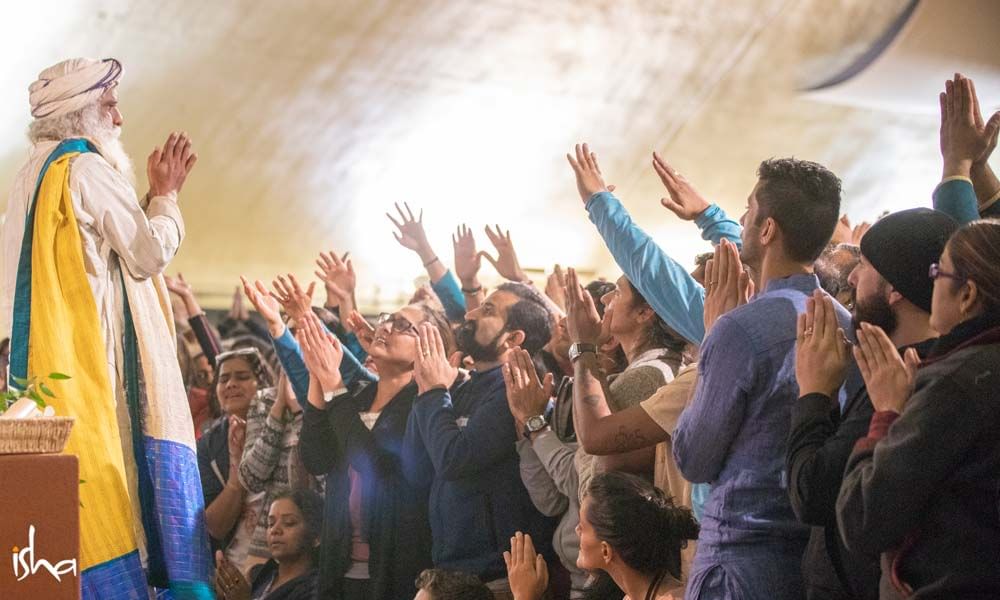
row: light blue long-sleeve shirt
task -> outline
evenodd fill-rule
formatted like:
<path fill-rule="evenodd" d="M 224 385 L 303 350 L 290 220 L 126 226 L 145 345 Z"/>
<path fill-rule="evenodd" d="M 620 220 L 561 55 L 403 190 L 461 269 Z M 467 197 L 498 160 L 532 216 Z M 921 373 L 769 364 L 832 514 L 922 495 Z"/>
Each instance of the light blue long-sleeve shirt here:
<path fill-rule="evenodd" d="M 452 322 L 462 322 L 467 311 L 467 307 L 463 293 L 457 280 L 449 269 L 437 282 L 431 282 L 431 287 L 440 300 L 444 308 L 448 320 Z"/>
<path fill-rule="evenodd" d="M 282 335 L 272 340 L 278 359 L 290 382 L 300 405 L 304 408 L 308 401 L 309 373 L 302 357 L 301 348 L 296 340 L 287 327 Z M 351 388 L 354 384 L 364 381 L 374 382 L 378 380 L 377 376 L 366 369 L 345 346 L 340 371 L 344 386 Z"/>
<path fill-rule="evenodd" d="M 619 267 L 656 312 L 669 326 L 691 343 L 700 344 L 704 336 L 704 288 L 693 279 L 685 267 L 673 259 L 643 230 L 635 224 L 621 202 L 611 192 L 601 192 L 591 196 L 586 205 L 590 217 Z M 717 244 L 725 237 L 740 246 L 741 226 L 729 218 L 721 208 L 713 204 L 694 221 L 705 239 Z"/>

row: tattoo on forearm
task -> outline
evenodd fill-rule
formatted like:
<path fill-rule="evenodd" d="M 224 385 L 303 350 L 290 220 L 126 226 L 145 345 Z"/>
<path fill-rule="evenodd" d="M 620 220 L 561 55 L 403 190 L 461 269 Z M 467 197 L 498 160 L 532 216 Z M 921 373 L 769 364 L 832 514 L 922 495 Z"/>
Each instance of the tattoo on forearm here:
<path fill-rule="evenodd" d="M 639 429 L 635 429 L 633 432 L 629 432 L 625 426 L 620 426 L 618 432 L 615 436 L 615 448 L 617 452 L 624 452 L 642 448 L 650 445 L 642 434 Z"/>
<path fill-rule="evenodd" d="M 595 407 L 599 405 L 603 400 L 603 396 L 598 394 L 589 394 L 583 396 L 581 400 L 584 404 L 590 406 Z"/>

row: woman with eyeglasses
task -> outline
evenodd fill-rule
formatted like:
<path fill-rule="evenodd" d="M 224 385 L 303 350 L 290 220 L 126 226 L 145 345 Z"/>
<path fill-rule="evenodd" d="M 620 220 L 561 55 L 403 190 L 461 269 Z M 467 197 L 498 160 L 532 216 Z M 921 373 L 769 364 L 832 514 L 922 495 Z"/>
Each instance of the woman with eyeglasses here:
<path fill-rule="evenodd" d="M 875 409 L 867 436 L 855 445 L 837 501 L 837 519 L 844 542 L 852 551 L 883 555 L 883 573 L 904 596 L 935 598 L 1000 598 L 1000 570 L 995 562 L 1000 550 L 1000 312 L 1000 220 L 983 220 L 970 223 L 953 234 L 937 264 L 931 266 L 929 276 L 934 280 L 930 324 L 941 335 L 922 362 L 911 349 L 902 359 L 881 329 L 863 324 L 854 353 Z"/>
<path fill-rule="evenodd" d="M 241 569 L 245 568 L 256 521 L 256 514 L 261 508 L 262 495 L 248 496 L 246 488 L 240 483 L 239 472 L 244 453 L 248 412 L 255 400 L 273 385 L 258 350 L 246 348 L 222 353 L 216 356 L 215 380 L 211 390 L 222 410 L 222 414 L 197 442 L 197 455 L 205 505 L 206 526 L 212 542 L 213 550 L 224 550 L 227 559 Z"/>
<path fill-rule="evenodd" d="M 350 392 L 344 385 L 339 369 L 344 350 L 336 337 L 323 329 L 318 319 L 309 312 L 299 324 L 297 336 L 310 377 L 308 403 L 305 407 L 300 450 L 306 469 L 315 475 L 326 475 L 326 498 L 317 597 L 350 600 L 410 599 L 413 595 L 413 582 L 422 570 L 431 567 L 431 535 L 428 519 L 427 490 L 413 487 L 404 475 L 402 450 L 407 421 L 418 390 L 412 374 L 417 351 L 417 325 L 428 321 L 436 327 L 449 350 L 454 348 L 453 336 L 444 313 L 419 302 L 380 316 L 368 352 L 378 371 L 379 381 L 353 386 Z"/>

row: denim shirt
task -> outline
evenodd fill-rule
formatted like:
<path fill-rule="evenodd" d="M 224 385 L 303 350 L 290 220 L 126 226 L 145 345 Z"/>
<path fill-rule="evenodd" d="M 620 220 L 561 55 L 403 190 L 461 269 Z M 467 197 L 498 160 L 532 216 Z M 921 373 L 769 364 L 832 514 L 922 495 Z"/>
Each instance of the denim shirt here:
<path fill-rule="evenodd" d="M 764 292 L 718 319 L 703 344 L 699 366 L 699 380 L 691 403 L 681 414 L 673 439 L 673 455 L 683 475 L 692 483 L 709 482 L 713 484 L 701 524 L 698 554 L 706 559 L 726 546 L 765 540 L 804 547 L 810 529 L 797 521 L 788 498 L 785 459 L 791 407 L 799 396 L 795 373 L 795 347 L 797 315 L 805 311 L 806 301 L 820 284 L 814 274 L 806 274 L 768 281 Z M 845 331 L 850 331 L 851 313 L 835 302 L 838 320 Z"/>
<path fill-rule="evenodd" d="M 704 334 L 703 314 L 705 293 L 703 287 L 692 278 L 687 269 L 669 256 L 648 234 L 635 224 L 619 200 L 609 192 L 600 192 L 592 196 L 586 204 L 590 219 L 594 223 L 617 264 L 658 315 L 679 334 L 694 344 L 701 344 Z M 741 246 L 741 227 L 726 216 L 725 212 L 716 205 L 711 205 L 695 221 L 705 239 L 717 245 L 724 237 Z"/>

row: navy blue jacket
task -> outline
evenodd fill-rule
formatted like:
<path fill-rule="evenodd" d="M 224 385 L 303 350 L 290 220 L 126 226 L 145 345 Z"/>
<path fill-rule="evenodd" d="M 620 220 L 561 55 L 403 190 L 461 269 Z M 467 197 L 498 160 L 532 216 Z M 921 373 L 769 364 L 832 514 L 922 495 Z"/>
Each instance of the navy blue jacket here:
<path fill-rule="evenodd" d="M 473 372 L 468 380 L 455 384 L 451 390 L 435 389 L 420 395 L 414 403 L 404 440 L 404 471 L 418 483 L 430 486 L 430 521 L 433 540 L 433 560 L 436 567 L 475 574 L 485 581 L 506 577 L 502 552 L 509 549 L 510 539 L 517 530 L 531 534 L 535 547 L 550 560 L 556 560 L 551 544 L 555 521 L 542 515 L 535 508 L 520 477 L 514 420 L 509 410 L 502 374 L 499 367 L 485 372 Z"/>

